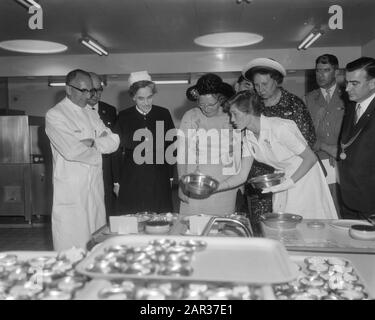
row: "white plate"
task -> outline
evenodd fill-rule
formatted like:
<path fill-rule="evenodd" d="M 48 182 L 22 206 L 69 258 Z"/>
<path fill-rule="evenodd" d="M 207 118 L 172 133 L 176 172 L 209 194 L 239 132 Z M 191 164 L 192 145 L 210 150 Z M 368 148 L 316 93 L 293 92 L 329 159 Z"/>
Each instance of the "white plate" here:
<path fill-rule="evenodd" d="M 368 222 L 363 220 L 357 220 L 344 219 L 335 221 L 329 223 L 330 226 L 337 229 L 344 230 L 344 231 L 349 230 L 352 225 L 372 225 Z"/>

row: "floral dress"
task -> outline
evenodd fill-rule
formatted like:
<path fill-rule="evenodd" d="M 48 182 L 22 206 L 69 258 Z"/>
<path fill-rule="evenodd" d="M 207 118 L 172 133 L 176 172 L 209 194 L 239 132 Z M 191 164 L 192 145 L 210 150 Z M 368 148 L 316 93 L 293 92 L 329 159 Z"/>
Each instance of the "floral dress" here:
<path fill-rule="evenodd" d="M 310 147 L 312 147 L 316 140 L 315 130 L 311 116 L 303 101 L 297 96 L 289 92 L 282 88 L 280 88 L 281 92 L 281 96 L 279 102 L 272 106 L 267 107 L 263 105 L 262 114 L 268 117 L 276 117 L 293 120 L 299 129 Z M 260 190 L 252 188 L 250 184 L 246 184 L 246 193 L 249 197 L 250 202 L 249 204 L 252 218 L 257 218 L 264 213 L 268 212 L 272 212 L 272 193 L 262 194 Z M 252 167 L 249 173 L 248 179 L 273 172 L 274 168 L 265 164 L 254 160 Z"/>

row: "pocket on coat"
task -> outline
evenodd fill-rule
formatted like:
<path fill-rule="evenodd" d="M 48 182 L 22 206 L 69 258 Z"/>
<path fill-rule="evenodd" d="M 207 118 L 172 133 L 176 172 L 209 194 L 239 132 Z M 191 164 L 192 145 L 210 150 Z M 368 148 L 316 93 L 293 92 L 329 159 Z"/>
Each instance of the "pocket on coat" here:
<path fill-rule="evenodd" d="M 67 179 L 60 179 L 55 177 L 53 182 L 53 186 L 54 196 L 53 195 L 54 202 L 54 206 L 75 206 L 79 202 L 80 196 L 81 191 L 79 187 L 79 183 L 78 179 L 73 178 Z"/>

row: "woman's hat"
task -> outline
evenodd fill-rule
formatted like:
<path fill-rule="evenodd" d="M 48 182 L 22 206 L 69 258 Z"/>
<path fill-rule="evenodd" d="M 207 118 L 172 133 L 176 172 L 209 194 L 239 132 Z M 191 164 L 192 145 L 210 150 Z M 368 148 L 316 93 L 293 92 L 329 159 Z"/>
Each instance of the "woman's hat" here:
<path fill-rule="evenodd" d="M 137 71 L 139 72 L 134 72 L 130 74 L 128 81 L 129 87 L 134 83 L 140 81 L 152 81 L 151 77 L 147 71 Z"/>
<path fill-rule="evenodd" d="M 281 75 L 285 77 L 286 75 L 286 71 L 284 67 L 281 64 L 274 60 L 270 58 L 257 58 L 252 60 L 243 68 L 242 73 L 242 74 L 246 79 L 251 80 L 253 72 L 255 68 L 257 69 L 261 68 L 272 69 L 278 71 Z"/>
<path fill-rule="evenodd" d="M 236 93 L 230 84 L 224 82 L 218 75 L 212 73 L 208 73 L 200 77 L 195 85 L 187 89 L 186 94 L 187 98 L 192 101 L 197 101 L 200 95 L 215 94 L 219 93 L 224 95 L 224 96 L 229 99 Z"/>

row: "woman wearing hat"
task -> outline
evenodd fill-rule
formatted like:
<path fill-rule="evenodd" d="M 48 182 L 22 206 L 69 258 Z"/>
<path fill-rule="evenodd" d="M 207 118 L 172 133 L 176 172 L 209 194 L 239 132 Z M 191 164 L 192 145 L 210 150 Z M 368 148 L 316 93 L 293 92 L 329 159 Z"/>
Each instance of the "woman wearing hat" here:
<path fill-rule="evenodd" d="M 189 88 L 186 93 L 188 99 L 197 103 L 197 107 L 191 109 L 185 113 L 181 121 L 178 139 L 178 169 L 179 177 L 189 173 L 194 173 L 197 169 L 202 173 L 221 181 L 230 175 L 237 174 L 236 160 L 239 166 L 241 156 L 240 137 L 235 142 L 229 115 L 223 111 L 223 105 L 234 93 L 233 88 L 218 76 L 209 72 L 198 79 L 197 84 Z M 195 214 L 227 215 L 234 212 L 237 188 L 224 192 L 215 194 L 205 199 L 189 198 L 180 188 L 179 193 L 180 201 L 180 213 L 184 215 Z"/>
<path fill-rule="evenodd" d="M 156 87 L 147 71 L 130 73 L 129 81 L 129 95 L 134 101 L 136 105 L 120 112 L 115 131 L 120 135 L 120 152 L 122 153 L 119 167 L 115 166 L 114 179 L 117 183 L 114 190 L 118 197 L 117 214 L 130 214 L 142 211 L 153 211 L 159 213 L 172 212 L 172 194 L 170 180 L 173 176 L 173 166 L 169 164 L 164 157 L 166 149 L 173 141 L 163 141 L 162 146 L 155 132 L 161 130 L 164 138 L 167 131 L 175 128 L 171 115 L 168 109 L 153 104 L 153 98 L 156 91 Z M 157 161 L 158 153 L 163 156 L 162 161 Z"/>
<path fill-rule="evenodd" d="M 300 98 L 284 89 L 281 85 L 286 74 L 286 71 L 282 65 L 273 59 L 265 58 L 257 58 L 250 61 L 242 70 L 242 75 L 253 83 L 256 91 L 262 99 L 261 110 L 262 115 L 270 117 L 279 117 L 285 119 L 289 119 L 294 121 L 310 147 L 314 145 L 316 139 L 314 126 L 308 109 Z M 250 204 L 251 212 L 256 216 L 272 210 L 272 200 L 270 194 L 262 194 L 257 190 L 253 189 L 250 185 L 246 185 L 247 193 L 250 197 Z M 249 178 L 273 172 L 273 168 L 267 165 L 255 161 L 249 174 Z"/>
<path fill-rule="evenodd" d="M 279 185 L 263 189 L 262 193 L 273 193 L 273 212 L 285 212 L 299 214 L 308 219 L 338 219 L 337 213 L 325 178 L 316 156 L 307 143 L 294 121 L 275 117 L 267 117 L 261 114 L 262 105 L 258 95 L 244 91 L 237 94 L 229 101 L 231 117 L 237 128 L 245 132 L 243 146 L 241 170 L 239 174 L 224 181 L 219 185 L 219 190 L 225 190 L 245 182 L 254 159 L 284 172 L 286 179 Z"/>

